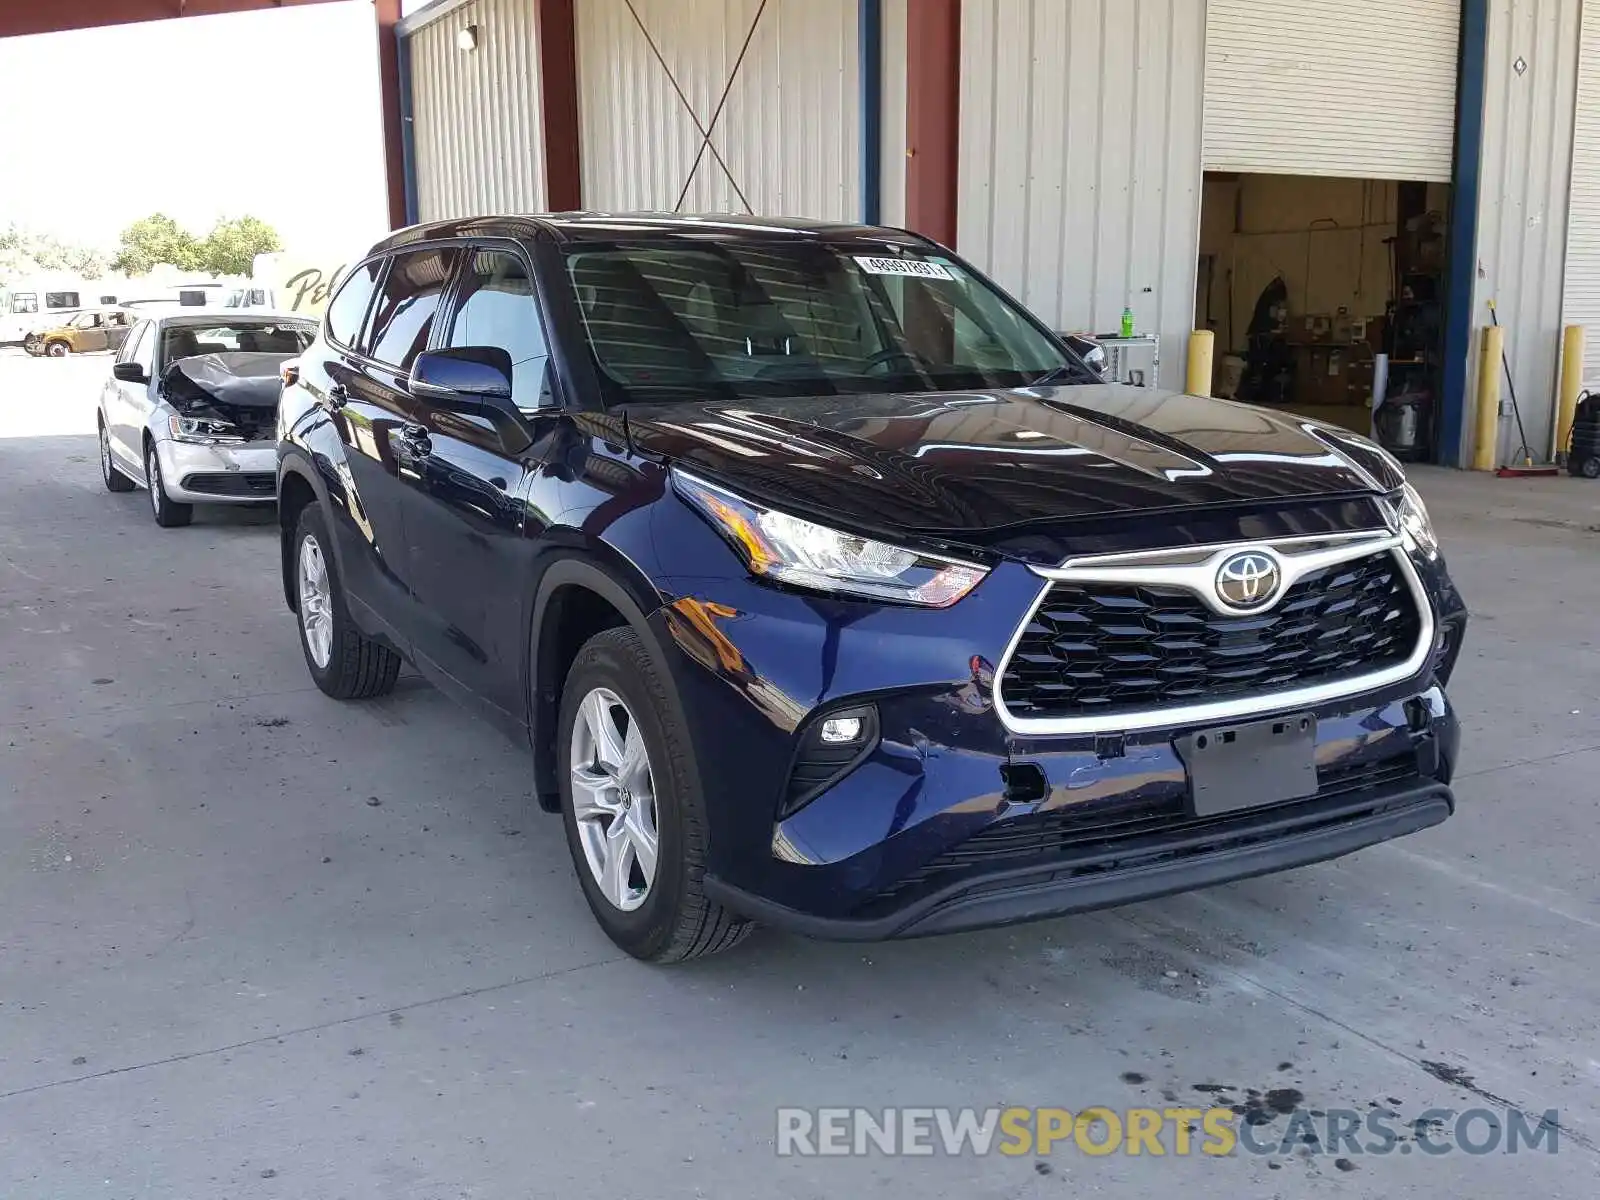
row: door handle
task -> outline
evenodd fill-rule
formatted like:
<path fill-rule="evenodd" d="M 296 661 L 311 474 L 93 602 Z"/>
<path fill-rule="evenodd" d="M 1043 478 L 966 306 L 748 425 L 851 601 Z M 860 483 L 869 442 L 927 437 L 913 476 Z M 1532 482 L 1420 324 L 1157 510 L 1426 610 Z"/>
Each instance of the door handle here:
<path fill-rule="evenodd" d="M 432 447 L 428 432 L 425 426 L 412 422 L 405 422 L 399 432 L 398 439 L 417 459 L 431 455 Z"/>
<path fill-rule="evenodd" d="M 343 384 L 333 383 L 326 390 L 323 396 L 322 406 L 332 412 L 336 412 L 345 407 L 349 400 L 349 393 Z"/>

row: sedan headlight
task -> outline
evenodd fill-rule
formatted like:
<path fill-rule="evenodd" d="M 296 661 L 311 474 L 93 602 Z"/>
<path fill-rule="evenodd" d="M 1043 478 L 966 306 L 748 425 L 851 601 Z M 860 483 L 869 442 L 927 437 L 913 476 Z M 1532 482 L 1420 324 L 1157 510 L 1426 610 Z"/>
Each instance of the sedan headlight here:
<path fill-rule="evenodd" d="M 242 442 L 244 438 L 236 426 L 229 422 L 210 418 L 174 416 L 169 418 L 169 430 L 173 439 L 182 442 L 205 444 L 225 442 Z"/>
<path fill-rule="evenodd" d="M 1395 508 L 1396 522 L 1400 531 L 1429 561 L 1439 556 L 1439 543 L 1424 502 L 1420 494 L 1409 481 L 1388 497 Z"/>
<path fill-rule="evenodd" d="M 910 550 L 837 530 L 756 504 L 732 493 L 676 471 L 673 477 L 680 494 L 706 517 L 730 542 L 753 574 L 802 588 L 843 595 L 939 608 L 949 607 L 970 592 L 987 574 L 987 568 Z"/>

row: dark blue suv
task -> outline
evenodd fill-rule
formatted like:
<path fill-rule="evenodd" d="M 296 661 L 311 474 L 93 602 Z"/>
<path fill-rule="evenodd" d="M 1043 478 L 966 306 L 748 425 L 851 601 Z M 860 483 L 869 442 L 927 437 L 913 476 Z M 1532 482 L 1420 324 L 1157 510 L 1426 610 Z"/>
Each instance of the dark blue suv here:
<path fill-rule="evenodd" d="M 440 688 L 532 745 L 532 792 L 563 821 L 580 882 L 598 921 L 621 947 L 644 960 L 671 961 L 734 945 L 756 921 L 846 940 L 915 936 L 1088 910 L 1325 859 L 1435 824 L 1450 815 L 1458 726 L 1443 692 L 1467 621 L 1421 501 L 1391 457 L 1366 438 L 1309 419 L 1209 399 L 1105 384 L 1051 332 L 953 253 L 905 231 L 762 219 L 579 215 L 489 218 L 412 228 L 382 241 L 342 282 L 316 341 L 287 375 L 279 416 L 283 585 L 316 683 L 348 700 L 387 692 L 405 659 Z"/>

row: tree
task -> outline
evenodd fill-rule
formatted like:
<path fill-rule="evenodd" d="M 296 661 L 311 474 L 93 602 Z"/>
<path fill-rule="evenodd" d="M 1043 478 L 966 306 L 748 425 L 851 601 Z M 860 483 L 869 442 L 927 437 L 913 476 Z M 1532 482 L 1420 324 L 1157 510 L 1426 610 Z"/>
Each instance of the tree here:
<path fill-rule="evenodd" d="M 70 272 L 93 280 L 104 275 L 107 268 L 107 257 L 94 247 L 65 242 L 53 235 L 32 233 L 13 224 L 0 231 L 0 283 L 41 272 Z"/>
<path fill-rule="evenodd" d="M 259 219 L 249 215 L 230 220 L 219 220 L 205 240 L 198 247 L 201 268 L 215 275 L 251 275 L 255 255 L 279 251 L 282 247 L 281 240 L 275 229 Z"/>
<path fill-rule="evenodd" d="M 112 269 L 130 276 L 147 275 L 158 264 L 169 264 L 184 270 L 200 270 L 202 266 L 199 244 L 170 217 L 157 213 L 133 223 L 122 232 L 120 250 L 111 263 Z"/>

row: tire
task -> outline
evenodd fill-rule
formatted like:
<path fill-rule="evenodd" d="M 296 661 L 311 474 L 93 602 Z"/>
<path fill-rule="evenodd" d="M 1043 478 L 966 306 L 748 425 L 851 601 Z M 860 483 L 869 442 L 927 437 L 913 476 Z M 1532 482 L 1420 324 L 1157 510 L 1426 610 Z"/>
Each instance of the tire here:
<path fill-rule="evenodd" d="M 193 511 L 192 505 L 173 502 L 167 496 L 161 474 L 158 452 L 153 441 L 146 444 L 146 459 L 147 485 L 149 490 L 152 510 L 156 523 L 163 528 L 187 527 L 192 521 Z"/>
<path fill-rule="evenodd" d="M 400 654 L 362 633 L 350 618 L 331 548 L 332 542 L 321 512 L 314 503 L 303 508 L 294 535 L 290 560 L 300 639 L 308 670 L 320 691 L 338 700 L 370 699 L 392 692 L 403 663 Z M 319 589 L 314 579 L 308 579 L 311 550 L 321 567 L 324 588 Z M 326 620 L 327 646 L 321 646 L 312 630 L 318 613 Z M 311 597 L 321 591 L 321 605 L 313 609 Z M 307 612 L 313 612 L 313 620 L 308 623 Z"/>
<path fill-rule="evenodd" d="M 136 482 L 123 474 L 116 466 L 110 450 L 108 433 L 103 421 L 97 422 L 100 460 L 104 485 L 108 491 L 115 493 L 126 493 L 135 490 Z"/>
<path fill-rule="evenodd" d="M 637 633 L 626 627 L 604 631 L 585 643 L 564 684 L 557 734 L 558 776 L 567 841 L 586 900 L 600 927 L 619 948 L 644 962 L 671 963 L 725 950 L 743 940 L 755 926 L 709 900 L 703 889 L 707 843 L 706 820 L 689 733 L 668 703 L 664 676 Z M 615 775 L 602 769 L 600 755 L 579 770 L 587 779 L 610 781 L 587 791 L 575 784 L 574 757 L 597 743 L 587 735 L 594 706 L 608 709 L 625 747 L 634 752 L 633 734 L 640 737 L 645 763 L 624 778 L 621 762 Z M 633 849 L 628 878 L 617 872 L 603 885 L 604 871 L 590 860 L 598 846 L 623 855 L 612 834 L 620 821 Z M 655 864 L 647 879 L 638 852 L 638 828 L 654 826 Z M 575 804 L 575 791 L 587 798 L 582 821 Z M 618 881 L 631 909 L 614 901 Z M 609 757 L 622 759 L 614 744 Z"/>
<path fill-rule="evenodd" d="M 69 344 L 63 341 L 51 341 L 46 345 L 45 350 L 46 356 L 60 358 L 69 356 L 70 348 Z"/>

